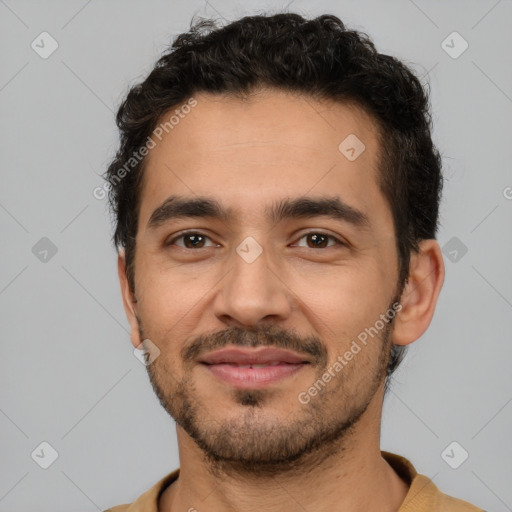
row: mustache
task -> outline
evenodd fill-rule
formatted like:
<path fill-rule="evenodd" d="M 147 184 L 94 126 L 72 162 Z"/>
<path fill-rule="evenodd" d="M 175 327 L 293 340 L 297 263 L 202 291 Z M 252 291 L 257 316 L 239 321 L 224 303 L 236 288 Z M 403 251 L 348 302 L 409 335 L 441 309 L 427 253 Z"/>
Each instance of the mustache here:
<path fill-rule="evenodd" d="M 328 357 L 327 350 L 322 342 L 315 336 L 302 337 L 292 329 L 282 329 L 272 325 L 264 325 L 253 329 L 245 329 L 235 326 L 229 328 L 222 331 L 200 335 L 182 348 L 180 355 L 185 362 L 191 362 L 208 353 L 228 346 L 247 347 L 254 347 L 263 346 L 290 350 L 311 355 L 317 365 L 326 365 Z"/>

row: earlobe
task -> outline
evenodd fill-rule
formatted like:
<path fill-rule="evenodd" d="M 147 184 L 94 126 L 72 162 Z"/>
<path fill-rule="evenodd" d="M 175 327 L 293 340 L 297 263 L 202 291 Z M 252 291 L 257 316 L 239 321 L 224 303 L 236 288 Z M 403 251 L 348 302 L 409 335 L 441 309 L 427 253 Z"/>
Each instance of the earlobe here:
<path fill-rule="evenodd" d="M 130 328 L 130 338 L 133 346 L 137 347 L 141 344 L 139 329 L 137 306 L 137 300 L 131 290 L 129 284 L 126 272 L 126 264 L 124 251 L 120 251 L 118 255 L 118 275 L 119 277 L 123 304 Z"/>
<path fill-rule="evenodd" d="M 419 242 L 420 250 L 416 253 L 411 253 L 409 276 L 401 297 L 402 308 L 396 318 L 393 333 L 393 343 L 397 345 L 407 345 L 418 339 L 426 330 L 430 324 L 433 317 L 438 297 L 444 281 L 445 269 L 441 250 L 435 238 Z"/>

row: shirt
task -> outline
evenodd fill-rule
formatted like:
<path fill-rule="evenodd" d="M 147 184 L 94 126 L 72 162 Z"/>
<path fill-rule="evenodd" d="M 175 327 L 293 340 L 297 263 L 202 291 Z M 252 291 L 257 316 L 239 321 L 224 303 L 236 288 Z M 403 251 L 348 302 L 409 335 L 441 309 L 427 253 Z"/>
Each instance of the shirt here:
<path fill-rule="evenodd" d="M 381 451 L 382 456 L 392 467 L 395 471 L 410 487 L 405 499 L 398 512 L 486 512 L 465 501 L 443 494 L 429 478 L 416 472 L 414 467 L 406 458 L 389 452 Z M 178 478 L 180 469 L 176 469 L 163 478 L 131 504 L 117 505 L 103 512 L 158 512 L 158 501 L 160 496 L 167 487 Z"/>

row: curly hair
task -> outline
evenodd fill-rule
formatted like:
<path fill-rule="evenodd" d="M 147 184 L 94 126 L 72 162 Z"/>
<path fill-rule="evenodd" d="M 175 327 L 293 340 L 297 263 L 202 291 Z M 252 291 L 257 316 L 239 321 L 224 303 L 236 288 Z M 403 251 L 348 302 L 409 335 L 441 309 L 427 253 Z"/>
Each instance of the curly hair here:
<path fill-rule="evenodd" d="M 392 211 L 398 257 L 399 276 L 398 285 L 401 292 L 407 281 L 411 252 L 418 252 L 420 240 L 435 238 L 438 225 L 438 213 L 442 187 L 441 158 L 431 139 L 431 120 L 428 90 L 405 64 L 391 56 L 378 53 L 373 43 L 365 33 L 347 29 L 342 21 L 334 15 L 323 15 L 310 20 L 292 12 L 266 16 L 262 15 L 248 16 L 220 27 L 212 20 L 192 21 L 190 30 L 176 38 L 144 81 L 131 88 L 118 110 L 116 120 L 120 133 L 120 145 L 104 176 L 108 183 L 110 208 L 115 219 L 114 245 L 125 250 L 128 283 L 134 292 L 134 258 L 142 178 L 146 159 L 140 157 L 132 165 L 133 157 L 151 135 L 162 116 L 198 92 L 243 96 L 258 87 L 267 87 L 304 94 L 314 98 L 355 104 L 368 113 L 375 122 L 379 133 L 379 169 L 378 184 Z M 405 347 L 394 345 L 388 367 L 388 378 L 405 356 Z M 131 167 L 119 180 L 119 169 L 125 169 L 129 160 Z"/>

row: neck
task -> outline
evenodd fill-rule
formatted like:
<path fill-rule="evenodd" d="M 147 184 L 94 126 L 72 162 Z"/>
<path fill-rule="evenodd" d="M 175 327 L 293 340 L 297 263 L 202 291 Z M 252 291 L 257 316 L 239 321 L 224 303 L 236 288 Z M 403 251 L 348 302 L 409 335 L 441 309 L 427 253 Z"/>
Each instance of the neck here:
<path fill-rule="evenodd" d="M 310 454 L 291 464 L 287 470 L 266 475 L 261 472 L 253 474 L 223 465 L 213 465 L 190 437 L 178 425 L 177 430 L 180 455 L 180 472 L 178 480 L 166 489 L 160 499 L 159 512 L 171 512 L 182 510 L 206 509 L 210 512 L 224 512 L 228 510 L 279 512 L 287 510 L 313 510 L 320 512 L 338 510 L 353 512 L 364 509 L 382 512 L 394 512 L 398 510 L 408 491 L 408 486 L 382 457 L 380 450 L 380 418 L 382 402 L 376 395 L 373 401 L 358 422 L 343 437 L 315 452 Z"/>

